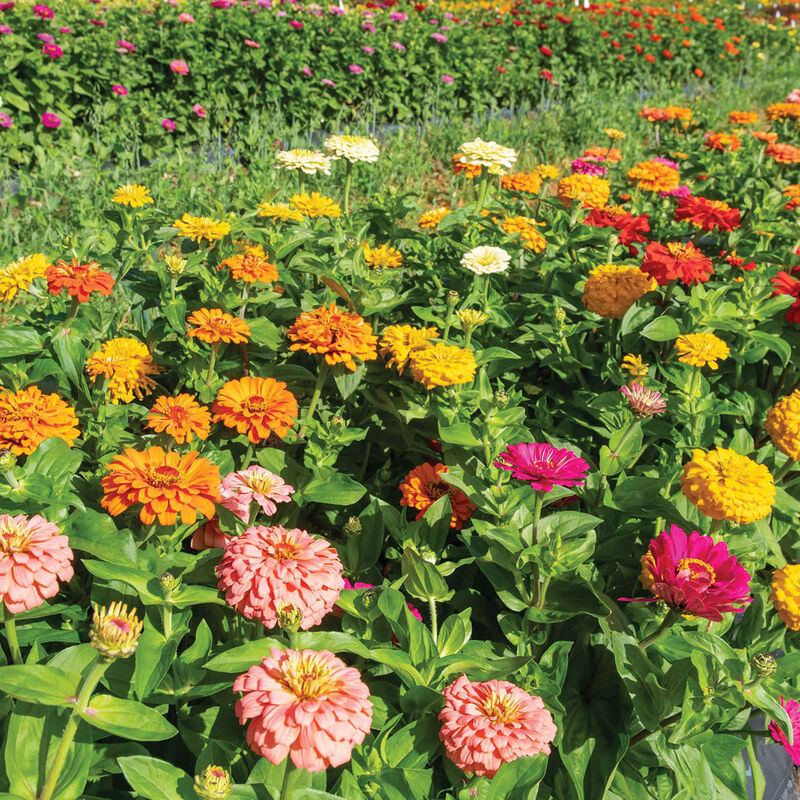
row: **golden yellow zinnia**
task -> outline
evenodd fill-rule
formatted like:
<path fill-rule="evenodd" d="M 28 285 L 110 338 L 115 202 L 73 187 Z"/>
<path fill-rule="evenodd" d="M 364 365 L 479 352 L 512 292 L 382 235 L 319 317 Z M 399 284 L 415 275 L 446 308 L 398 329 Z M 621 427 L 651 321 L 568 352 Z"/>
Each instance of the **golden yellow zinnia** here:
<path fill-rule="evenodd" d="M 403 261 L 403 257 L 399 250 L 393 247 L 386 245 L 380 245 L 374 248 L 370 247 L 368 243 L 364 243 L 363 247 L 364 259 L 368 266 L 375 269 L 396 268 L 402 266 Z"/>
<path fill-rule="evenodd" d="M 199 243 L 202 238 L 212 242 L 219 240 L 230 232 L 231 226 L 226 222 L 222 222 L 214 220 L 208 217 L 195 217 L 185 213 L 181 219 L 174 222 L 173 227 L 177 228 L 179 232 L 178 236 L 189 238 Z"/>
<path fill-rule="evenodd" d="M 385 359 L 388 355 L 387 367 L 395 366 L 399 374 L 402 374 L 409 360 L 411 354 L 416 351 L 430 346 L 429 340 L 439 338 L 439 332 L 435 327 L 417 328 L 410 325 L 390 325 L 384 330 L 380 342 L 380 353 Z"/>
<path fill-rule="evenodd" d="M 11 301 L 16 296 L 18 292 L 27 290 L 35 278 L 44 276 L 49 263 L 46 257 L 41 253 L 25 257 L 0 268 L 0 302 L 6 303 Z"/>
<path fill-rule="evenodd" d="M 143 185 L 135 184 L 127 184 L 117 188 L 112 198 L 113 202 L 134 208 L 141 207 L 148 203 L 152 204 L 154 201 L 150 194 L 150 190 Z"/>
<path fill-rule="evenodd" d="M 339 204 L 330 198 L 315 192 L 309 194 L 296 194 L 291 197 L 290 202 L 296 211 L 309 218 L 320 218 L 324 217 L 337 218 L 341 216 L 341 210 Z"/>
<path fill-rule="evenodd" d="M 297 210 L 284 203 L 275 203 L 263 202 L 257 208 L 257 216 L 270 218 L 275 222 L 301 222 L 304 216 Z"/>
<path fill-rule="evenodd" d="M 640 380 L 646 378 L 649 372 L 649 364 L 645 363 L 641 356 L 633 354 L 627 354 L 623 359 L 621 363 L 621 368 L 629 373 L 633 380 Z"/>
<path fill-rule="evenodd" d="M 441 343 L 412 352 L 409 360 L 411 372 L 414 379 L 422 384 L 428 389 L 432 389 L 438 386 L 449 386 L 467 383 L 473 380 L 477 367 L 473 351 Z"/>
<path fill-rule="evenodd" d="M 796 389 L 793 393 L 784 397 L 772 408 L 768 411 L 764 427 L 776 448 L 793 460 L 800 461 L 800 390 Z"/>
<path fill-rule="evenodd" d="M 773 574 L 769 599 L 772 603 L 780 618 L 788 628 L 794 631 L 800 630 L 800 564 L 789 564 L 776 570 Z"/>
<path fill-rule="evenodd" d="M 605 206 L 608 202 L 610 194 L 610 185 L 608 180 L 593 175 L 576 173 L 562 178 L 558 184 L 558 198 L 568 208 L 575 200 L 584 207 L 592 208 Z"/>
<path fill-rule="evenodd" d="M 718 362 L 726 360 L 730 352 L 728 345 L 721 339 L 710 333 L 699 333 L 695 334 L 689 334 L 678 337 L 675 344 L 675 349 L 681 362 L 697 367 L 709 366 L 713 370 L 718 369 Z"/>
<path fill-rule="evenodd" d="M 588 310 L 606 318 L 621 319 L 636 300 L 648 292 L 656 290 L 658 284 L 654 278 L 633 265 L 602 264 L 592 270 L 584 286 L 583 303 Z"/>

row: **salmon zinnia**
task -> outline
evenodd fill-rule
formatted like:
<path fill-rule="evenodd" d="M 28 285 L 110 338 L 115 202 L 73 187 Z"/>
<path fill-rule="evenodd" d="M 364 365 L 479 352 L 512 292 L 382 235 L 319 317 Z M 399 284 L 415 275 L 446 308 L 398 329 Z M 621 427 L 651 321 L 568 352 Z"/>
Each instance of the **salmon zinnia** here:
<path fill-rule="evenodd" d="M 209 519 L 214 516 L 216 502 L 220 499 L 219 490 L 220 476 L 218 467 L 194 451 L 182 455 L 155 446 L 142 451 L 127 449 L 108 464 L 109 474 L 100 481 L 105 494 L 100 503 L 113 516 L 117 516 L 135 504 L 141 504 L 139 517 L 147 526 L 157 521 L 162 525 L 174 525 L 179 515 L 184 524 L 195 523 L 198 512 Z"/>
<path fill-rule="evenodd" d="M 56 265 L 49 266 L 46 270 L 45 275 L 48 291 L 56 296 L 63 288 L 67 289 L 69 295 L 75 298 L 80 302 L 87 302 L 94 291 L 102 295 L 110 295 L 115 284 L 113 277 L 107 272 L 100 269 L 100 265 L 94 261 L 82 265 L 74 257 L 70 263 L 60 259 Z"/>
<path fill-rule="evenodd" d="M 297 401 L 293 394 L 286 389 L 286 383 L 269 378 L 245 377 L 241 379 L 228 381 L 220 389 L 212 408 L 214 422 L 222 422 L 226 427 L 235 429 L 241 434 L 246 434 L 251 442 L 256 443 L 269 437 L 272 432 L 281 438 L 285 437 L 289 429 L 293 427 L 298 411 Z"/>
<path fill-rule="evenodd" d="M 220 488 L 221 498 L 221 505 L 227 508 L 245 522 L 249 521 L 251 504 L 255 501 L 264 513 L 268 515 L 276 514 L 277 508 L 276 503 L 289 502 L 296 489 L 284 482 L 281 477 L 258 465 L 253 465 L 241 471 L 230 473 L 223 478 Z"/>
<path fill-rule="evenodd" d="M 9 449 L 16 455 L 31 455 L 44 440 L 55 437 L 62 439 L 71 447 L 74 441 L 80 434 L 74 409 L 56 394 L 43 394 L 38 386 L 34 385 L 29 388 L 11 392 L 0 387 L 0 449 Z"/>
<path fill-rule="evenodd" d="M 476 507 L 461 490 L 445 482 L 440 476 L 448 471 L 446 465 L 439 463 L 435 464 L 425 463 L 413 469 L 408 473 L 399 487 L 402 494 L 400 505 L 418 509 L 417 520 L 422 519 L 426 510 L 437 500 L 445 494 L 449 495 L 452 513 L 450 527 L 460 530 L 464 522 L 470 518 Z"/>

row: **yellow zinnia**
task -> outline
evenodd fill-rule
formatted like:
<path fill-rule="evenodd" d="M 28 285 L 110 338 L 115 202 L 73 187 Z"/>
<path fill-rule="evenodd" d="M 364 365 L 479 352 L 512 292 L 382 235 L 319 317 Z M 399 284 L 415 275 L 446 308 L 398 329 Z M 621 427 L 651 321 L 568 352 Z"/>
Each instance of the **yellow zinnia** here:
<path fill-rule="evenodd" d="M 339 204 L 330 198 L 315 192 L 309 194 L 296 194 L 291 197 L 290 202 L 294 209 L 308 218 L 320 218 L 324 217 L 337 218 L 341 216 L 341 210 Z"/>
<path fill-rule="evenodd" d="M 800 630 L 800 564 L 789 564 L 776 570 L 773 574 L 769 599 L 772 603 L 780 618 L 788 628 L 794 631 Z"/>
<path fill-rule="evenodd" d="M 41 253 L 25 257 L 0 268 L 0 302 L 6 303 L 11 301 L 16 296 L 18 292 L 27 290 L 35 278 L 44 276 L 49 263 L 46 257 Z"/>
<path fill-rule="evenodd" d="M 177 228 L 179 232 L 178 236 L 189 238 L 199 243 L 201 239 L 207 239 L 210 243 L 221 239 L 230 232 L 231 226 L 227 223 L 214 220 L 208 217 L 195 217 L 185 213 L 181 219 L 174 222 L 173 227 Z"/>
<path fill-rule="evenodd" d="M 402 374 L 413 352 L 430 346 L 429 340 L 439 338 L 439 332 L 435 327 L 421 328 L 416 328 L 410 325 L 390 325 L 384 331 L 380 343 L 380 354 L 384 357 L 390 356 L 386 367 L 396 366 L 398 374 Z"/>
<path fill-rule="evenodd" d="M 592 270 L 584 286 L 583 303 L 588 310 L 606 318 L 621 319 L 636 300 L 648 292 L 656 290 L 658 284 L 654 278 L 633 265 L 602 264 Z"/>
<path fill-rule="evenodd" d="M 567 208 L 576 200 L 585 207 L 593 208 L 605 206 L 608 202 L 610 194 L 610 185 L 608 180 L 592 175 L 576 173 L 562 178 L 558 184 L 558 198 Z"/>
<path fill-rule="evenodd" d="M 152 204 L 154 202 L 153 198 L 149 196 L 150 192 L 145 186 L 137 184 L 127 184 L 117 188 L 112 198 L 113 202 L 134 208 L 141 207 L 148 203 Z"/>
<path fill-rule="evenodd" d="M 728 345 L 721 339 L 710 333 L 699 333 L 695 334 L 689 334 L 678 337 L 675 344 L 675 349 L 681 362 L 697 367 L 709 366 L 713 370 L 718 369 L 718 362 L 726 360 L 730 352 Z"/>
<path fill-rule="evenodd" d="M 764 427 L 776 448 L 793 460 L 800 461 L 800 390 L 796 389 L 793 393 L 784 397 L 772 408 L 768 411 Z"/>
<path fill-rule="evenodd" d="M 441 343 L 413 352 L 410 357 L 410 367 L 413 378 L 424 385 L 429 390 L 439 386 L 449 386 L 467 383 L 473 380 L 477 367 L 473 352 L 467 349 Z"/>
<path fill-rule="evenodd" d="M 421 229 L 431 229 L 436 228 L 444 217 L 452 211 L 446 207 L 439 207 L 426 212 L 425 212 L 419 217 L 418 224 Z"/>
<path fill-rule="evenodd" d="M 621 363 L 621 368 L 629 373 L 632 379 L 643 379 L 647 377 L 649 372 L 649 364 L 645 363 L 641 356 L 633 354 L 627 354 L 623 359 Z"/>
<path fill-rule="evenodd" d="M 363 248 L 365 262 L 369 267 L 377 269 L 382 268 L 397 268 L 401 266 L 403 262 L 403 257 L 399 250 L 393 247 L 386 245 L 380 245 L 372 249 L 368 243 L 364 243 Z"/>
<path fill-rule="evenodd" d="M 299 211 L 284 203 L 275 203 L 263 202 L 257 208 L 257 216 L 270 218 L 275 222 L 302 222 L 303 216 Z"/>

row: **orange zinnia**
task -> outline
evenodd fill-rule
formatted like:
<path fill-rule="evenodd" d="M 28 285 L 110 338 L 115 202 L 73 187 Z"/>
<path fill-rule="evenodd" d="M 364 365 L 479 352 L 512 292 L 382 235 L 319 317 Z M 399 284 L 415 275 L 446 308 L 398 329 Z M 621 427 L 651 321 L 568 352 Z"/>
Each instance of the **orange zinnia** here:
<path fill-rule="evenodd" d="M 0 387 L 0 450 L 9 449 L 16 455 L 28 455 L 34 452 L 44 440 L 54 437 L 62 438 L 70 447 L 79 435 L 74 409 L 56 394 L 43 394 L 36 385 L 13 393 Z"/>
<path fill-rule="evenodd" d="M 232 278 L 249 283 L 261 282 L 266 283 L 278 280 L 277 266 L 269 261 L 265 252 L 260 245 L 247 247 L 243 253 L 224 259 L 216 269 L 220 270 L 225 266 L 229 268 Z"/>
<path fill-rule="evenodd" d="M 109 273 L 99 269 L 100 265 L 95 262 L 80 264 L 77 259 L 73 258 L 70 264 L 60 259 L 57 264 L 48 267 L 45 272 L 48 291 L 55 296 L 66 287 L 70 296 L 75 297 L 80 302 L 87 302 L 92 292 L 96 291 L 103 295 L 110 295 L 116 282 Z"/>
<path fill-rule="evenodd" d="M 281 438 L 285 437 L 298 414 L 298 406 L 295 396 L 286 389 L 286 384 L 271 378 L 245 377 L 240 379 L 228 381 L 222 386 L 212 407 L 214 422 L 220 421 L 227 427 L 236 429 L 240 434 L 246 434 L 252 443 L 268 438 L 273 431 Z"/>
<path fill-rule="evenodd" d="M 400 505 L 418 509 L 417 520 L 421 519 L 428 508 L 437 500 L 445 494 L 449 495 L 452 513 L 450 527 L 460 530 L 464 522 L 470 518 L 476 507 L 461 490 L 447 483 L 438 476 L 448 471 L 447 467 L 440 463 L 433 464 L 425 463 L 413 469 L 408 473 L 399 487 L 402 493 Z"/>
<path fill-rule="evenodd" d="M 542 178 L 539 172 L 535 171 L 530 173 L 515 173 L 501 177 L 501 187 L 507 190 L 532 194 L 537 194 L 541 191 L 542 185 Z"/>
<path fill-rule="evenodd" d="M 199 404 L 193 395 L 182 393 L 174 397 L 161 396 L 157 398 L 147 417 L 146 427 L 160 433 L 165 432 L 180 444 L 191 441 L 194 435 L 202 440 L 206 439 L 209 433 L 211 416 L 207 408 Z"/>
<path fill-rule="evenodd" d="M 295 343 L 290 346 L 291 351 L 301 350 L 324 355 L 325 361 L 330 365 L 341 363 L 350 371 L 356 371 L 355 357 L 362 361 L 377 359 L 377 339 L 370 324 L 357 314 L 353 314 L 340 310 L 333 301 L 329 307 L 323 306 L 312 311 L 302 313 L 288 330 L 288 338 Z"/>
<path fill-rule="evenodd" d="M 451 163 L 455 174 L 457 175 L 464 171 L 467 178 L 473 179 L 472 178 L 480 176 L 482 172 L 482 167 L 480 164 L 466 163 L 461 161 L 464 157 L 462 153 L 457 153 L 451 157 Z"/>
<path fill-rule="evenodd" d="M 789 144 L 776 142 L 767 145 L 765 152 L 768 156 L 772 157 L 775 162 L 782 164 L 787 164 L 800 163 L 800 148 Z"/>
<path fill-rule="evenodd" d="M 106 388 L 113 404 L 132 402 L 133 398 L 141 399 L 155 387 L 155 381 L 149 376 L 160 373 L 161 368 L 155 364 L 146 345 L 134 339 L 123 337 L 118 337 L 108 341 L 87 360 L 86 369 L 93 383 L 101 376 L 107 379 Z"/>
<path fill-rule="evenodd" d="M 187 327 L 188 337 L 196 337 L 208 343 L 215 344 L 220 342 L 233 343 L 244 343 L 250 338 L 250 329 L 245 321 L 230 315 L 217 308 L 202 308 L 192 313 L 186 321 L 195 327 Z"/>
<path fill-rule="evenodd" d="M 736 134 L 732 134 L 709 131 L 704 136 L 705 143 L 704 145 L 707 150 L 728 151 L 735 151 L 741 148 L 741 140 Z"/>
<path fill-rule="evenodd" d="M 754 124 L 758 122 L 758 112 L 742 111 L 733 111 L 729 113 L 728 122 L 731 124 L 743 125 L 748 124 Z"/>
<path fill-rule="evenodd" d="M 100 503 L 114 517 L 136 504 L 142 505 L 139 515 L 142 522 L 149 525 L 158 520 L 160 525 L 174 525 L 179 514 L 184 525 L 196 522 L 197 510 L 209 519 L 215 514 L 215 502 L 220 499 L 219 491 L 220 477 L 219 468 L 206 459 L 199 456 L 197 451 L 191 451 L 185 455 L 170 451 L 166 452 L 159 447 L 151 447 L 142 452 L 130 449 L 115 457 L 108 466 L 109 474 L 100 481 L 105 494 Z"/>
<path fill-rule="evenodd" d="M 605 161 L 609 163 L 617 163 L 622 159 L 622 154 L 620 150 L 614 147 L 609 148 L 602 146 L 592 146 L 584 150 L 582 158 L 587 159 L 597 159 Z"/>

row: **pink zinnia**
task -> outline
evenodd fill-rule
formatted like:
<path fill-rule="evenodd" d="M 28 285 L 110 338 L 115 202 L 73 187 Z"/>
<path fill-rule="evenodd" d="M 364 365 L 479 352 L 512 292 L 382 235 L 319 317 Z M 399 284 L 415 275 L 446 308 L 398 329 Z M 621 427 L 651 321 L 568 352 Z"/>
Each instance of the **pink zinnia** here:
<path fill-rule="evenodd" d="M 407 48 L 402 43 L 394 41 L 396 42 L 390 42 L 390 46 L 399 51 L 403 51 Z"/>
<path fill-rule="evenodd" d="M 642 384 L 634 382 L 629 385 L 623 386 L 620 390 L 629 402 L 630 409 L 636 417 L 645 418 L 649 417 L 662 413 L 666 410 L 666 402 L 658 391 L 648 389 Z"/>
<path fill-rule="evenodd" d="M 71 28 L 67 27 L 61 27 L 58 29 L 60 34 L 70 34 L 71 32 Z"/>
<path fill-rule="evenodd" d="M 121 85 L 115 84 L 111 86 L 112 92 L 120 96 L 127 96 L 128 92 L 127 88 Z"/>
<path fill-rule="evenodd" d="M 259 43 L 254 41 L 250 39 L 244 39 L 244 44 L 252 48 L 257 49 L 261 47 Z"/>
<path fill-rule="evenodd" d="M 676 525 L 672 525 L 669 532 L 662 532 L 656 539 L 651 539 L 648 551 L 641 559 L 642 571 L 640 578 L 643 587 L 654 594 L 653 598 L 636 599 L 637 603 L 663 601 L 672 609 L 682 614 L 687 614 L 718 622 L 723 619 L 722 613 L 743 611 L 741 604 L 753 600 L 749 595 L 751 576 L 728 551 L 727 543 L 715 543 L 712 537 L 693 531 L 689 535 Z"/>
<path fill-rule="evenodd" d="M 0 113 L 0 127 L 9 128 L 13 127 L 13 121 L 10 115 L 6 113 Z"/>
<path fill-rule="evenodd" d="M 306 75 L 306 76 L 311 77 L 313 73 L 310 67 L 306 66 L 301 67 L 301 72 Z"/>
<path fill-rule="evenodd" d="M 47 55 L 53 59 L 61 58 L 63 55 L 63 51 L 61 47 L 54 43 L 48 43 L 43 46 L 41 51 L 43 55 Z"/>
<path fill-rule="evenodd" d="M 196 22 L 194 18 L 191 14 L 183 12 L 179 14 L 178 19 L 180 22 L 187 23 L 191 23 Z"/>
<path fill-rule="evenodd" d="M 289 502 L 295 489 L 284 482 L 281 477 L 258 465 L 252 465 L 246 469 L 226 475 L 220 486 L 221 504 L 247 523 L 249 519 L 251 505 L 254 500 L 268 516 L 277 512 L 276 502 Z"/>
<path fill-rule="evenodd" d="M 295 20 L 290 20 L 289 23 L 290 26 L 298 30 L 303 28 L 303 23 L 299 21 Z"/>
<path fill-rule="evenodd" d="M 193 112 L 197 115 L 198 118 L 207 118 L 207 110 L 200 104 L 195 104 L 192 108 Z"/>
<path fill-rule="evenodd" d="M 58 128 L 61 124 L 61 120 L 59 116 L 53 113 L 49 112 L 44 112 L 41 116 L 42 123 L 45 127 L 52 128 Z"/>
<path fill-rule="evenodd" d="M 439 715 L 442 725 L 439 736 L 444 745 L 447 756 L 465 773 L 492 778 L 503 764 L 521 757 L 551 752 L 550 744 L 558 731 L 551 714 L 544 706 L 542 699 L 507 681 L 470 682 L 463 674 L 444 689 L 445 705 Z"/>
<path fill-rule="evenodd" d="M 218 519 L 211 519 L 198 527 L 194 532 L 190 541 L 190 546 L 197 551 L 214 548 L 220 549 L 224 549 L 228 543 L 233 537 L 221 531 Z"/>
<path fill-rule="evenodd" d="M 296 767 L 315 773 L 350 761 L 353 748 L 363 742 L 370 730 L 373 711 L 368 688 L 355 668 L 350 667 L 328 650 L 281 650 L 272 648 L 269 656 L 235 679 L 233 690 L 244 694 L 236 703 L 236 713 L 241 725 L 250 720 L 247 730 L 247 741 L 252 749 L 273 764 L 280 764 L 289 756 Z"/>
<path fill-rule="evenodd" d="M 547 492 L 551 491 L 554 485 L 565 486 L 576 486 L 584 484 L 589 464 L 570 450 L 557 448 L 545 443 L 521 443 L 509 446 L 498 457 L 501 461 L 495 462 L 494 466 L 511 471 L 513 477 L 529 481 L 534 490 Z"/>
<path fill-rule="evenodd" d="M 348 68 L 351 72 L 355 74 L 359 74 L 363 72 L 363 71 L 362 67 L 356 64 L 350 64 Z"/>
<path fill-rule="evenodd" d="M 42 19 L 53 19 L 54 13 L 48 6 L 44 5 L 33 5 L 33 13 L 38 16 Z"/>
<path fill-rule="evenodd" d="M 10 26 L 6 25 L 0 25 L 0 34 L 12 34 L 13 32 L 12 28 Z"/>
<path fill-rule="evenodd" d="M 780 700 L 781 706 L 785 709 L 790 719 L 793 735 L 793 740 L 794 744 L 789 744 L 786 736 L 774 720 L 770 722 L 769 729 L 774 740 L 783 746 L 795 766 L 800 766 L 800 702 L 791 699 L 785 700 L 781 695 Z"/>
<path fill-rule="evenodd" d="M 442 82 L 446 84 L 452 84 L 454 81 L 454 77 L 448 74 L 443 74 L 441 77 Z"/>
<path fill-rule="evenodd" d="M 321 84 L 328 87 L 334 87 L 337 85 L 332 80 L 325 78 L 321 79 Z"/>
<path fill-rule="evenodd" d="M 438 32 L 431 34 L 431 38 L 435 41 L 439 43 L 443 43 L 447 42 L 447 36 Z"/>
<path fill-rule="evenodd" d="M 168 118 L 164 118 L 161 122 L 162 127 L 170 131 L 174 131 L 176 128 L 176 124 L 173 120 Z"/>
<path fill-rule="evenodd" d="M 14 614 L 40 606 L 48 598 L 55 596 L 59 590 L 59 581 L 66 582 L 73 577 L 72 559 L 73 553 L 69 546 L 68 536 L 60 534 L 57 526 L 38 515 L 29 518 L 24 515 L 0 515 L 0 597 L 9 613 Z"/>
<path fill-rule="evenodd" d="M 185 61 L 179 60 L 173 60 L 170 64 L 170 68 L 172 72 L 182 75 L 187 75 L 189 72 L 189 68 Z"/>
<path fill-rule="evenodd" d="M 586 174 L 596 176 L 605 176 L 608 171 L 604 165 L 593 160 L 586 160 L 579 158 L 571 161 L 571 170 L 573 174 Z"/>
<path fill-rule="evenodd" d="M 268 628 L 276 627 L 279 612 L 292 606 L 300 612 L 302 619 L 300 627 L 305 630 L 319 624 L 327 613 L 332 609 L 344 585 L 341 562 L 335 550 L 324 540 L 311 537 L 306 531 L 298 529 L 287 530 L 281 526 L 268 527 L 254 526 L 247 529 L 244 534 L 230 541 L 217 568 L 220 590 L 224 591 L 226 601 L 249 619 L 259 619 Z"/>

